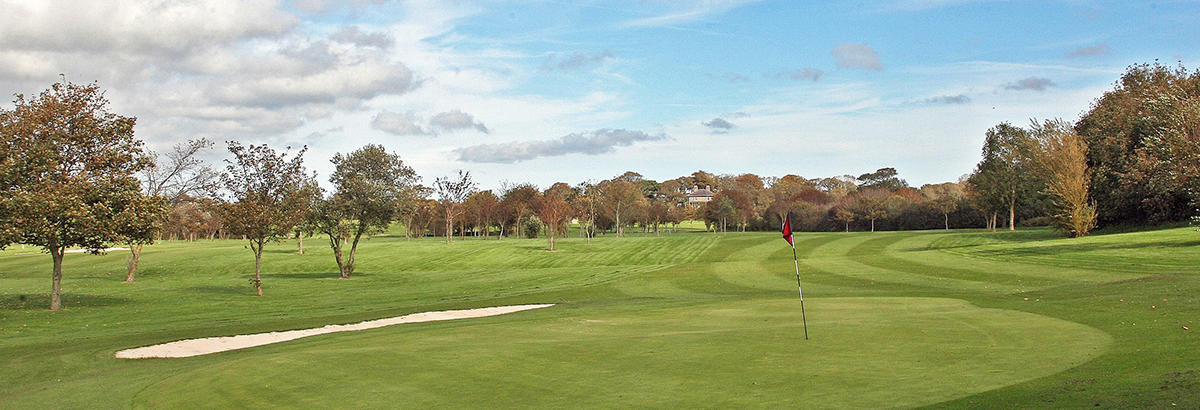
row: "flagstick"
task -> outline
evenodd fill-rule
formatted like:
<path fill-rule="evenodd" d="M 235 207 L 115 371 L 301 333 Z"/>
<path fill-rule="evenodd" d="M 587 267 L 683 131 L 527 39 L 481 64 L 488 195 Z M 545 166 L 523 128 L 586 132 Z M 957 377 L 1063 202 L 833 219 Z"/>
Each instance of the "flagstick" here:
<path fill-rule="evenodd" d="M 796 274 L 798 287 L 799 297 L 801 305 L 802 313 L 802 319 L 804 327 L 805 336 L 805 340 L 809 340 L 808 331 L 807 333 L 806 315 L 804 309 L 804 303 L 801 283 L 800 279 L 798 263 L 798 259 L 794 243 L 792 243 L 793 252 Z"/>

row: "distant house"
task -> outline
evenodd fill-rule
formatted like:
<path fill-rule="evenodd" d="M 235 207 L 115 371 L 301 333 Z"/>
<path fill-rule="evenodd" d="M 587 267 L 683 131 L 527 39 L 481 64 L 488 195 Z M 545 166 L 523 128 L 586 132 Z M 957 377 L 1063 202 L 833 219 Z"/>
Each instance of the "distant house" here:
<path fill-rule="evenodd" d="M 710 201 L 715 194 L 706 187 L 702 189 L 698 187 L 688 193 L 687 197 L 689 206 L 701 206 Z"/>

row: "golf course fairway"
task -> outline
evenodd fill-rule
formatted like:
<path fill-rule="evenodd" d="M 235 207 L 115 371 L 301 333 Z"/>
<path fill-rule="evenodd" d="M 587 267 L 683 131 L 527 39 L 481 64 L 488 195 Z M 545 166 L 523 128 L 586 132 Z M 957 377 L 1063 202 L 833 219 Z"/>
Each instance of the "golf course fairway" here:
<path fill-rule="evenodd" d="M 124 253 L 67 256 L 64 262 L 64 311 L 47 311 L 51 257 L 26 249 L 0 250 L 0 409 L 149 408 L 911 408 L 1200 408 L 1200 235 L 1189 227 L 1062 239 L 1049 230 L 844 233 L 797 233 L 795 237 L 806 306 L 802 316 L 791 249 L 776 233 L 683 232 L 559 240 L 557 252 L 548 252 L 545 240 L 469 238 L 455 241 L 379 236 L 361 245 L 354 279 L 340 280 L 329 250 L 315 247 L 298 256 L 294 243 L 270 243 L 263 258 L 263 298 L 248 284 L 255 259 L 242 241 L 165 242 L 146 247 L 137 283 L 124 283 Z M 550 307 L 487 317 L 418 323 L 314 336 L 268 345 L 185 358 L 118 359 L 116 351 L 180 340 L 316 328 L 427 312 L 553 303 Z"/>
<path fill-rule="evenodd" d="M 134 397 L 135 408 L 173 408 L 290 407 L 298 403 L 314 408 L 478 408 L 501 407 L 586 408 L 668 407 L 689 408 L 805 407 L 820 408 L 900 408 L 930 404 L 1052 374 L 1085 362 L 1103 352 L 1110 340 L 1103 332 L 1073 323 L 1020 312 L 978 308 L 959 300 L 931 298 L 833 298 L 814 301 L 811 313 L 814 337 L 805 342 L 796 300 L 764 300 L 709 303 L 670 308 L 575 309 L 554 314 L 549 312 L 451 327 L 442 326 L 336 337 L 233 359 L 180 374 L 150 386 Z M 191 391 L 211 391 L 198 401 Z"/>

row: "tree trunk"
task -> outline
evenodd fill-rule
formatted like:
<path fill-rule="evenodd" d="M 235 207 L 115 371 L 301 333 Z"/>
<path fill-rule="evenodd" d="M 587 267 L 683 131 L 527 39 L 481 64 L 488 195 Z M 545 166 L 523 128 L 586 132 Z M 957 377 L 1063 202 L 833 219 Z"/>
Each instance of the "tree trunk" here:
<path fill-rule="evenodd" d="M 871 232 L 875 232 L 875 220 L 873 217 L 870 221 L 871 227 Z"/>
<path fill-rule="evenodd" d="M 264 243 L 260 242 L 256 244 L 255 240 L 250 240 L 251 247 L 255 255 L 256 260 L 255 265 L 255 276 L 252 283 L 255 285 L 257 296 L 263 296 L 263 293 L 261 283 L 261 257 Z"/>
<path fill-rule="evenodd" d="M 1014 193 L 1014 199 L 1010 202 L 1009 213 L 1009 230 L 1015 230 L 1015 191 Z"/>
<path fill-rule="evenodd" d="M 551 252 L 555 251 L 555 238 L 552 232 L 549 236 L 550 236 L 550 250 Z"/>
<path fill-rule="evenodd" d="M 304 255 L 303 233 L 298 231 L 296 232 L 298 243 L 298 254 L 303 255 Z"/>
<path fill-rule="evenodd" d="M 127 277 L 124 282 L 127 283 L 132 283 L 134 282 L 140 260 L 140 255 L 143 245 L 141 244 L 130 244 L 131 258 L 128 263 L 128 270 Z"/>
<path fill-rule="evenodd" d="M 62 264 L 64 247 L 60 246 L 52 246 L 48 247 L 53 259 L 53 265 L 52 288 L 50 311 L 57 311 L 62 309 L 61 295 Z"/>
<path fill-rule="evenodd" d="M 345 276 L 344 272 L 346 271 L 344 266 L 342 250 L 344 241 L 340 238 L 338 238 L 334 235 L 330 235 L 329 239 L 331 248 L 333 252 L 339 271 L 339 275 L 343 277 Z"/>
<path fill-rule="evenodd" d="M 623 232 L 622 227 L 621 220 L 620 216 L 621 216 L 620 208 L 618 207 L 615 212 L 616 232 L 617 237 L 621 237 Z"/>
<path fill-rule="evenodd" d="M 948 219 L 948 213 L 944 213 L 945 229 L 945 230 L 949 230 Z"/>
<path fill-rule="evenodd" d="M 354 269 L 356 249 L 360 239 L 363 233 L 363 229 L 361 229 L 356 233 L 352 242 L 350 252 L 346 261 L 346 264 L 342 267 L 340 279 L 349 279 Z"/>

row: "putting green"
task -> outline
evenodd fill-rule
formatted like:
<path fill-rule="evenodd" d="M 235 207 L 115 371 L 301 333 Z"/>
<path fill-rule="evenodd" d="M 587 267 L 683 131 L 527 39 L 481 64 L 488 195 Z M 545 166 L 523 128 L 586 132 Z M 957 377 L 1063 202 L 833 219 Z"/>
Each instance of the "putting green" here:
<path fill-rule="evenodd" d="M 411 325 L 329 336 L 224 354 L 226 359 L 170 377 L 147 387 L 133 399 L 134 408 L 493 408 L 497 407 L 562 408 L 750 408 L 773 407 L 839 408 L 898 408 L 937 403 L 1057 373 L 1097 357 L 1112 344 L 1109 335 L 1094 328 L 1049 317 L 1008 310 L 981 308 L 954 298 L 810 298 L 807 305 L 811 340 L 804 341 L 798 302 L 793 299 L 742 300 L 716 299 L 686 305 L 664 300 L 623 303 L 578 303 L 484 319 Z"/>

